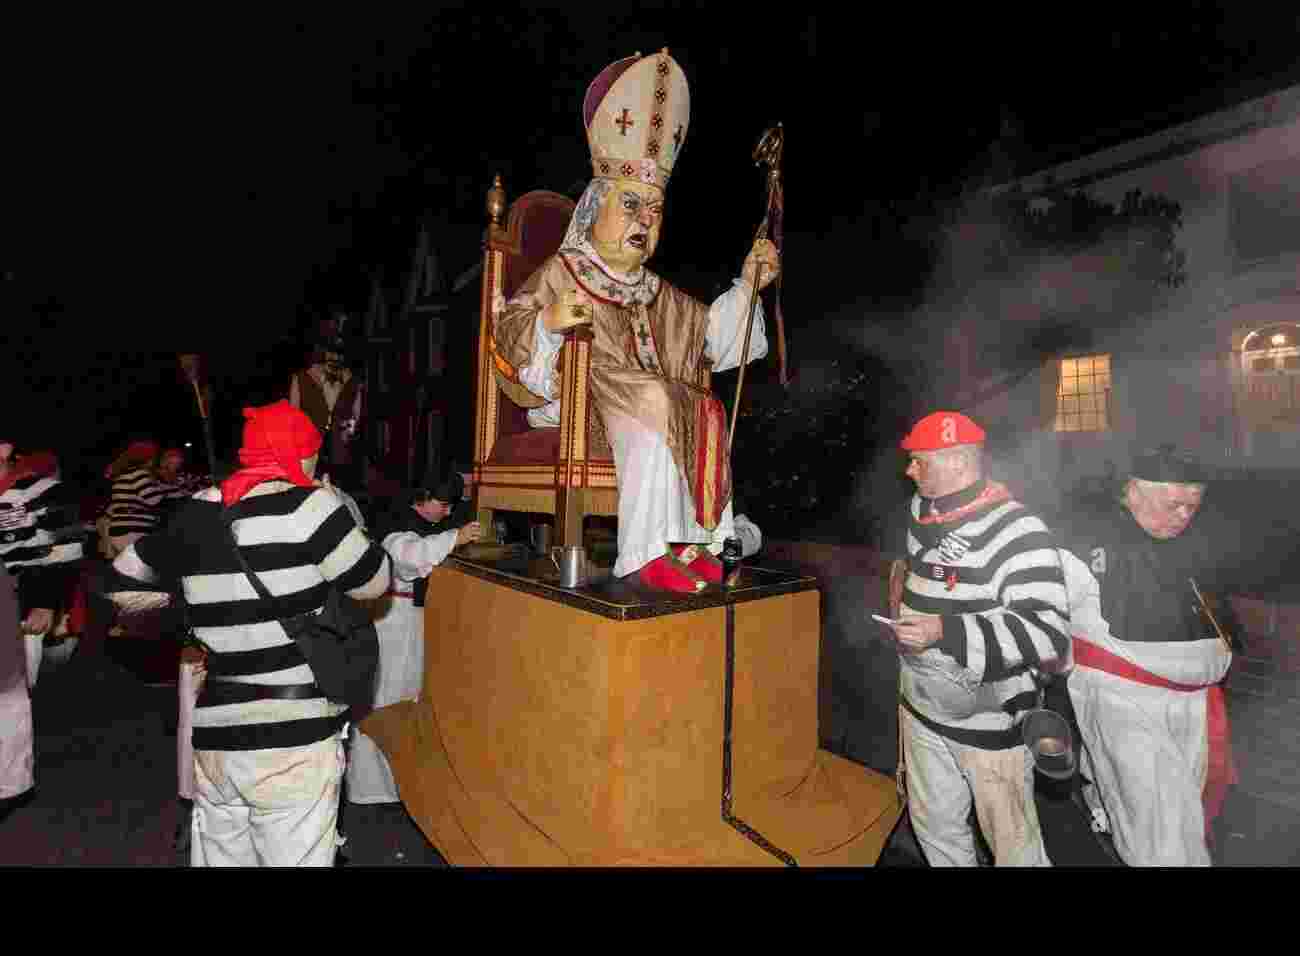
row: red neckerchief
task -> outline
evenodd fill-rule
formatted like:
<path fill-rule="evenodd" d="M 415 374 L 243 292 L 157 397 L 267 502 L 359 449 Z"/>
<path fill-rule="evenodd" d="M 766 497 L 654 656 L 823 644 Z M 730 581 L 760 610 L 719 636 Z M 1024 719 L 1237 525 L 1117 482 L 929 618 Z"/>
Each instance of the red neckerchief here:
<path fill-rule="evenodd" d="M 57 461 L 52 454 L 51 455 L 32 456 L 33 460 L 11 465 L 6 475 L 0 477 L 0 494 L 6 492 L 19 480 L 30 477 L 43 477 L 54 473 L 57 468 Z"/>
<path fill-rule="evenodd" d="M 918 524 L 948 523 L 962 519 L 979 510 L 1010 499 L 1010 494 L 1008 490 L 1002 483 L 987 481 L 984 490 L 974 499 L 966 504 L 945 513 L 935 513 L 917 518 Z"/>
<path fill-rule="evenodd" d="M 973 500 L 945 513 L 935 513 L 915 519 L 921 525 L 947 524 L 963 520 L 973 514 L 1010 499 L 1010 493 L 1003 484 L 987 480 L 984 488 Z M 939 565 L 946 568 L 944 579 L 946 591 L 953 591 L 958 583 L 958 573 L 955 567 Z"/>

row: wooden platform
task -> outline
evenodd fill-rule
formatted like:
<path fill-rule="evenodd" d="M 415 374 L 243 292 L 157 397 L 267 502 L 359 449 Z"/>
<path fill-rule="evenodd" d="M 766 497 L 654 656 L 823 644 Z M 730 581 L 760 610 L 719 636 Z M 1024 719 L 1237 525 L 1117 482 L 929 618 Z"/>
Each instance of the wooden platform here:
<path fill-rule="evenodd" d="M 746 567 L 737 586 L 682 597 L 650 591 L 603 574 L 581 589 L 560 589 L 554 566 L 521 550 L 479 548 L 472 557 L 452 557 L 430 579 L 426 616 L 425 678 L 422 699 L 376 710 L 361 726 L 389 756 L 406 808 L 438 850 L 456 865 L 869 865 L 875 862 L 902 809 L 892 780 L 817 748 L 817 697 L 820 597 L 816 580 L 787 572 Z M 723 793 L 728 764 L 732 798 L 725 818 Z"/>

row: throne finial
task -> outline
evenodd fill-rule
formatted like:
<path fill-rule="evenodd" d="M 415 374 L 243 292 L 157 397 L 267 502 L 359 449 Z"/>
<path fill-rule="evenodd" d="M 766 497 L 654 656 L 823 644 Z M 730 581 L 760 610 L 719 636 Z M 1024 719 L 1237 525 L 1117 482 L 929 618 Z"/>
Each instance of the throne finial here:
<path fill-rule="evenodd" d="M 491 189 L 487 192 L 486 207 L 490 223 L 495 226 L 500 226 L 506 207 L 506 196 L 500 174 L 496 174 Z"/>

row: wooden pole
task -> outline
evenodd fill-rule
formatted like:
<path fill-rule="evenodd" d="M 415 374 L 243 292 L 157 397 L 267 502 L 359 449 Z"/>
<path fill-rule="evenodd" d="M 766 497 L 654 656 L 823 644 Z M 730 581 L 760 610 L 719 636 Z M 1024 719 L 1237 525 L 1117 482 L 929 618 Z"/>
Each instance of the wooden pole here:
<path fill-rule="evenodd" d="M 756 265 L 754 286 L 751 293 L 746 326 L 741 355 L 741 360 L 735 394 L 727 448 L 730 455 L 734 438 L 740 405 L 745 370 L 748 363 L 748 356 L 761 279 L 762 263 L 758 261 Z"/>

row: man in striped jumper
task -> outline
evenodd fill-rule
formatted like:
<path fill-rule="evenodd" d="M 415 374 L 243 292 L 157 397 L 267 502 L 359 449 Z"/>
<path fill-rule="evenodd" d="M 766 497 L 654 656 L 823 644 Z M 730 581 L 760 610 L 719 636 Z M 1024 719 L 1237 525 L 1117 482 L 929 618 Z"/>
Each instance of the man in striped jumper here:
<path fill-rule="evenodd" d="M 112 482 L 111 498 L 107 511 L 110 546 L 114 556 L 132 542 L 152 532 L 159 525 L 160 507 L 166 488 L 157 480 L 156 465 L 160 447 L 151 440 L 132 441 L 110 467 Z"/>
<path fill-rule="evenodd" d="M 165 528 L 130 545 L 114 562 L 114 569 L 139 586 L 109 595 L 126 610 L 149 603 L 147 592 L 164 576 L 180 580 L 195 635 L 210 648 L 207 679 L 194 714 L 195 790 L 191 861 L 196 866 L 333 865 L 337 843 L 336 822 L 345 763 L 346 707 L 325 698 L 303 654 L 278 620 L 321 609 L 331 587 L 361 601 L 381 596 L 389 586 L 389 565 L 382 550 L 366 538 L 338 496 L 312 479 L 322 438 L 307 416 L 283 400 L 262 408 L 246 408 L 239 470 L 220 485 L 186 500 Z M 224 506 L 232 512 L 234 533 L 246 561 L 277 600 L 266 607 L 240 566 L 220 516 Z"/>
<path fill-rule="evenodd" d="M 940 411 L 920 419 L 901 444 L 911 457 L 905 473 L 916 483 L 906 538 L 907 567 L 896 624 L 890 625 L 900 656 L 900 765 L 904 767 L 912 826 L 931 866 L 977 865 L 974 837 L 969 821 L 972 801 L 981 830 L 998 865 L 1049 865 L 1034 802 L 1032 760 L 1022 740 L 1020 721 L 1037 699 L 1034 671 L 1052 671 L 1068 658 L 1068 605 L 1059 557 L 1043 522 L 1011 497 L 1005 486 L 983 477 L 982 447 L 986 433 L 960 412 Z"/>
<path fill-rule="evenodd" d="M 34 743 L 27 658 L 17 635 L 41 636 L 53 628 L 70 580 L 83 558 L 75 492 L 59 481 L 56 465 L 49 461 L 16 460 L 14 440 L 0 432 L 0 561 L 6 572 L 0 575 L 0 613 L 11 619 L 0 622 L 0 639 L 11 645 L 0 655 L 0 819 L 7 815 L 34 787 Z"/>

